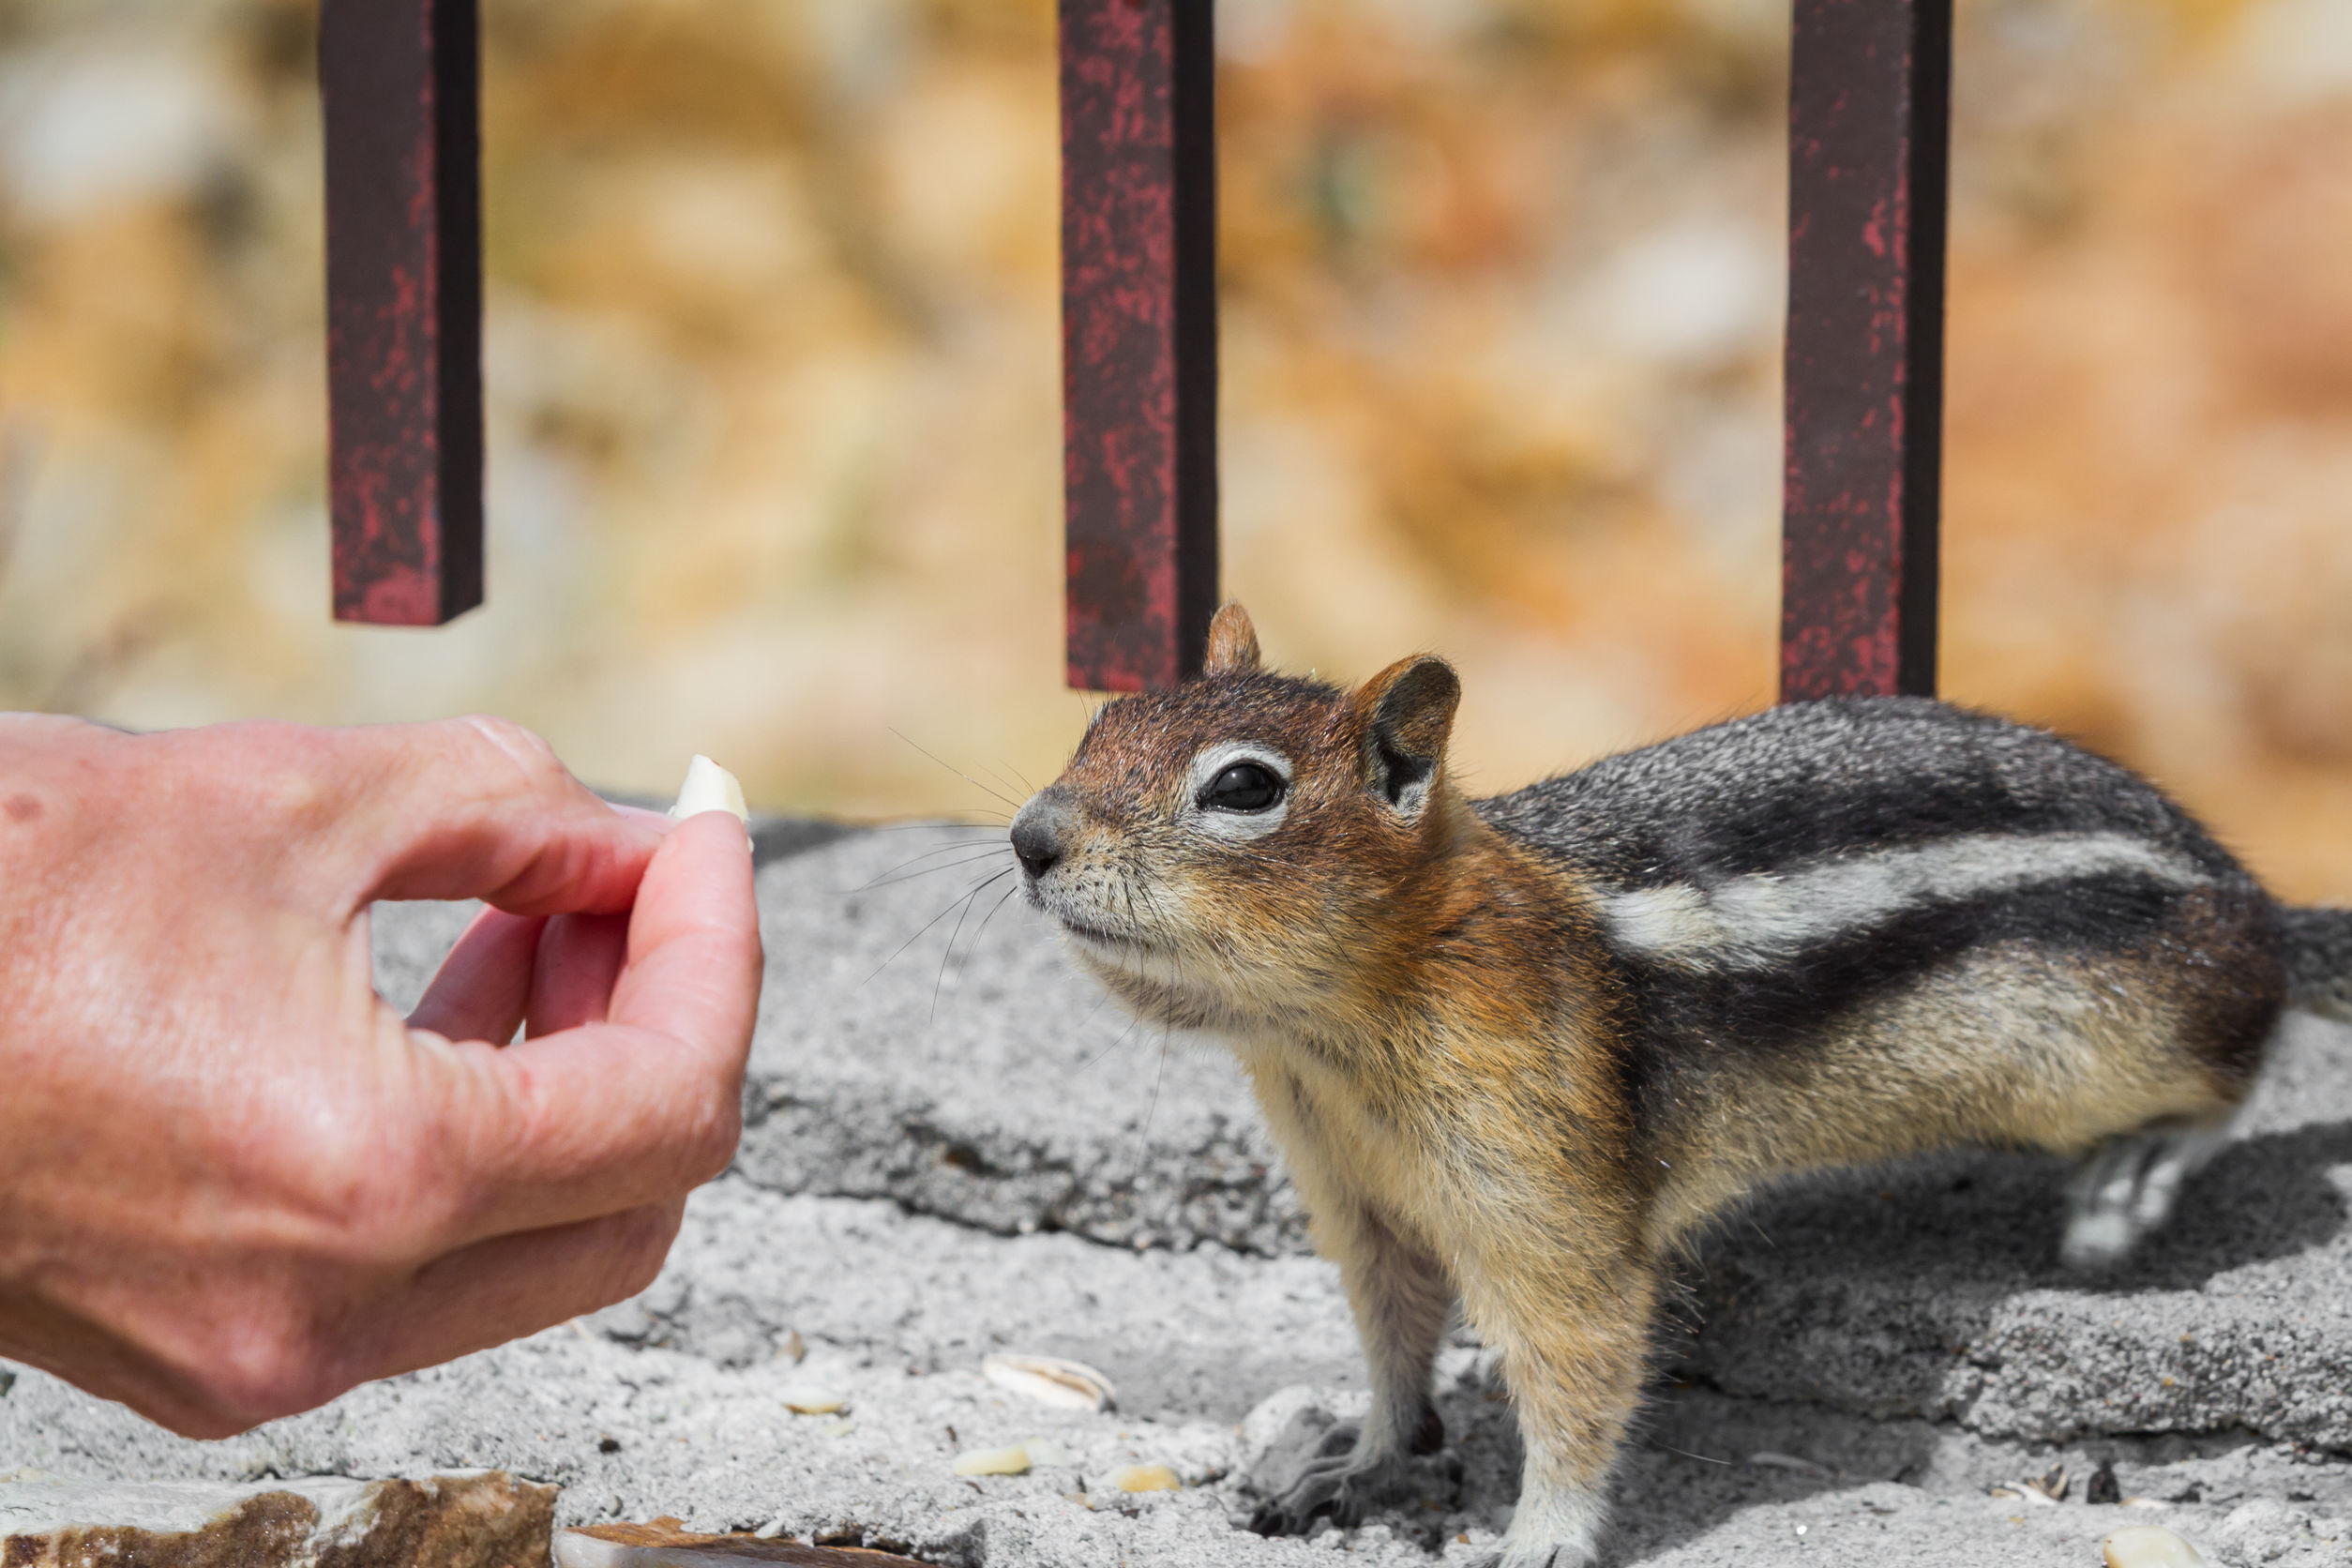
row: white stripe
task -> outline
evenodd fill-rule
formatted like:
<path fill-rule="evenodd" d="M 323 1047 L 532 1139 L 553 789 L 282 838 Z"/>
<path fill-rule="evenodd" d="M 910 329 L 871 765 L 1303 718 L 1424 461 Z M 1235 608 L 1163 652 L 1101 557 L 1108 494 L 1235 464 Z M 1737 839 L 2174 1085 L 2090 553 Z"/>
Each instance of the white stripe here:
<path fill-rule="evenodd" d="M 2104 873 L 2131 871 L 2177 886 L 2198 886 L 2209 880 L 2192 864 L 2134 837 L 2105 833 L 2045 836 L 1976 835 L 1812 865 L 1798 871 L 1737 876 L 1707 888 L 1681 882 L 1612 894 L 1604 898 L 1604 914 L 1619 944 L 1693 968 L 1762 967 L 1802 946 L 1868 930 L 1912 908 Z"/>

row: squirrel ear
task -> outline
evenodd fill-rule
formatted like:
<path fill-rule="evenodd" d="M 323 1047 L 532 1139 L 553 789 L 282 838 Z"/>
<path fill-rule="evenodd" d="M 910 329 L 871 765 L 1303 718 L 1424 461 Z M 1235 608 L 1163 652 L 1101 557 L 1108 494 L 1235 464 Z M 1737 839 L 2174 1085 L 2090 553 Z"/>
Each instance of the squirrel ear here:
<path fill-rule="evenodd" d="M 1239 603 L 1227 603 L 1216 611 L 1209 629 L 1204 674 L 1236 674 L 1256 671 L 1260 666 L 1260 652 L 1254 627 L 1244 609 Z"/>
<path fill-rule="evenodd" d="M 1421 814 L 1440 764 L 1461 694 L 1460 681 L 1452 667 L 1440 657 L 1423 655 L 1400 660 L 1371 679 L 1352 696 L 1351 705 L 1361 716 L 1363 759 L 1367 785 L 1409 820 Z"/>

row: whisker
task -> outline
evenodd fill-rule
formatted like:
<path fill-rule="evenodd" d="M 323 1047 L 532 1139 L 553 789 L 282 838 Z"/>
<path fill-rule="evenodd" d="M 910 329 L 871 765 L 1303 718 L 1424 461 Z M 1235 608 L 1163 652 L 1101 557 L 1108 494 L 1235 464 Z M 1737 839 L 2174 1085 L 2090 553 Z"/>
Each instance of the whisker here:
<path fill-rule="evenodd" d="M 1082 1030 L 1112 1001 L 1112 993 L 1105 987 L 1096 1002 L 1081 1018 L 1076 1029 Z M 1099 1059 L 1099 1055 L 1089 1059 L 1078 1070 L 1082 1071 L 1094 1061 Z M 1126 1032 L 1123 1030 L 1122 1036 Z"/>
<path fill-rule="evenodd" d="M 1156 1113 L 1156 1106 L 1164 1080 L 1172 1030 L 1172 1017 L 1163 1019 L 1163 1040 L 1154 1079 L 1153 1094 L 1148 1106 L 1146 1119 L 1138 1138 L 1136 1158 L 1128 1182 L 1131 1195 L 1138 1184 L 1149 1150 L 1149 1131 Z M 1169 962 L 1170 979 L 1168 987 L 1171 994 L 1174 989 L 1174 963 L 1172 957 Z"/>
<path fill-rule="evenodd" d="M 1019 787 L 994 767 L 988 767 L 984 764 L 984 770 L 989 773 L 992 778 L 1011 789 Z M 1026 790 L 1025 793 L 1034 793 L 1034 790 Z"/>
<path fill-rule="evenodd" d="M 879 873 L 868 882 L 845 890 L 845 895 L 867 890 L 926 860 L 952 853 L 980 850 L 983 855 L 992 852 L 996 844 L 1010 845 L 1004 841 L 983 838 L 961 840 L 921 852 Z M 983 850 L 984 844 L 990 847 Z"/>
<path fill-rule="evenodd" d="M 948 870 L 957 869 L 987 863 L 1001 852 L 991 851 L 963 860 L 926 868 L 867 884 L 861 888 L 850 890 L 851 894 L 902 884 Z"/>
<path fill-rule="evenodd" d="M 935 981 L 928 1021 L 935 1024 L 939 999 L 949 964 L 953 957 L 956 942 L 976 898 L 985 888 L 1006 876 L 1014 874 L 1015 868 L 1009 867 L 984 881 L 973 888 L 960 900 L 963 910 L 951 932 Z"/>
<path fill-rule="evenodd" d="M 961 897 L 943 908 L 914 933 L 860 984 L 860 988 L 868 984 L 925 934 L 936 926 L 968 898 L 974 895 L 993 878 L 988 878 L 975 884 Z"/>
<path fill-rule="evenodd" d="M 1007 890 L 991 909 L 976 929 L 972 943 L 967 947 L 965 960 L 967 967 L 985 934 L 988 926 L 998 912 L 1015 897 L 1021 891 L 1018 883 Z"/>
<path fill-rule="evenodd" d="M 1080 1065 L 1078 1071 L 1082 1073 L 1104 1059 L 1124 1041 L 1142 1020 L 1139 1014 L 1130 1018 L 1129 1021 L 1108 1044 Z M 1109 1000 L 1107 992 L 1105 1001 Z"/>
<path fill-rule="evenodd" d="M 889 731 L 939 765 L 1018 811 L 1021 804 L 987 786 L 949 764 L 894 728 Z"/>

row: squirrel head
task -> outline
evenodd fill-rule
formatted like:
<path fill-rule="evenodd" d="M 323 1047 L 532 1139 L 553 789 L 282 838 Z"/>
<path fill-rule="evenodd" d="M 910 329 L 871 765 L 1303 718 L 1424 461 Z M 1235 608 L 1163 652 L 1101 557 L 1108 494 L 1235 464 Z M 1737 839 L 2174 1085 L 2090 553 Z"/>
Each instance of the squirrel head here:
<path fill-rule="evenodd" d="M 1242 1025 L 1311 1003 L 1322 1012 L 1410 942 L 1440 865 L 1478 824 L 1448 776 L 1445 750 L 1461 689 L 1453 668 L 1432 655 L 1403 658 L 1352 691 L 1263 671 L 1254 628 L 1240 605 L 1226 605 L 1214 619 L 1202 675 L 1172 690 L 1117 699 L 1098 711 L 1063 775 L 1021 807 L 1011 829 L 1030 900 L 1062 925 L 1078 957 L 1139 1012 L 1181 1023 Z"/>

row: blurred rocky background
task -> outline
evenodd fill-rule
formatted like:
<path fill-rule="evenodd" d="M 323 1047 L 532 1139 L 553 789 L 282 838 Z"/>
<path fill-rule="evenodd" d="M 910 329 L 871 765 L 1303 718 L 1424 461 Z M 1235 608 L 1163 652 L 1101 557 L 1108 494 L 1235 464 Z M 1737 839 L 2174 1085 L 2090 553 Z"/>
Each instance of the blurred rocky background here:
<path fill-rule="evenodd" d="M 437 633 L 336 627 L 327 613 L 315 0 L 0 0 L 0 705 L 80 711 L 143 727 L 264 714 L 340 723 L 493 708 L 535 725 L 599 785 L 665 792 L 693 749 L 728 761 L 764 807 L 863 817 L 999 808 L 893 732 L 1012 795 L 1054 769 L 1088 708 L 1061 686 L 1055 98 L 1050 0 L 485 0 L 490 602 Z M 1787 0 L 1226 0 L 1221 6 L 1226 580 L 1283 664 L 1353 679 L 1416 647 L 1449 653 L 1469 687 L 1456 756 L 1487 790 L 1769 701 L 1773 688 Z M 2058 727 L 2156 774 L 2292 894 L 2352 898 L 2352 7 L 2342 0 L 1959 0 L 1943 670 L 1949 695 Z"/>

